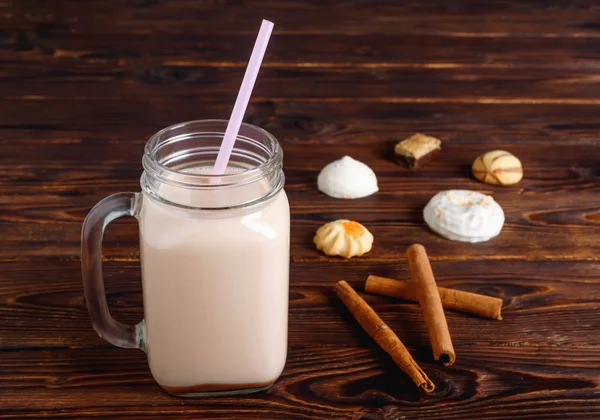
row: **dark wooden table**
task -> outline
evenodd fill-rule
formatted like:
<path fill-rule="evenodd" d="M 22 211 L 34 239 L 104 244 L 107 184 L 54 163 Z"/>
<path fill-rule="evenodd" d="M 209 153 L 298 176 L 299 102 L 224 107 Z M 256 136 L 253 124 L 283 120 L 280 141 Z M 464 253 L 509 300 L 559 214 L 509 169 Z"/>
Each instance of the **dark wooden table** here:
<path fill-rule="evenodd" d="M 0 392 L 0 418 L 146 419 L 151 418 L 485 419 L 600 418 L 600 6 L 594 1 L 296 1 L 62 1 L 0 1 Z M 282 142 L 292 218 L 289 358 L 283 376 L 267 393 L 231 398 L 184 400 L 168 396 L 152 381 L 143 352 L 112 347 L 96 336 L 89 322 L 81 285 L 79 258 L 80 226 L 87 212 L 101 198 L 117 191 L 138 191 L 143 145 L 150 135 L 166 125 L 191 119 L 228 118 L 259 23 L 264 16 L 277 24 L 246 120 L 272 132 Z M 336 280 L 345 279 L 360 289 L 369 273 L 407 279 L 406 246 L 418 241 L 428 247 L 439 285 L 503 297 L 505 320 L 491 321 L 448 311 L 447 315 L 458 359 L 450 369 L 433 362 L 421 310 L 413 304 L 367 295 L 366 299 L 401 338 L 438 387 L 433 394 L 422 394 L 358 326 L 331 290 Z M 420 211 L 433 193 L 450 188 L 476 189 L 493 195 L 507 213 L 502 235 L 487 243 L 472 245 L 447 241 L 428 231 Z M 117 319 L 131 324 L 143 318 L 136 221 L 124 220 L 109 226 L 105 242 L 105 268 L 110 307 Z M 368 163 L 379 176 L 380 193 L 365 199 L 343 202 L 318 193 L 315 176 L 323 165 L 346 154 Z M 375 234 L 375 246 L 367 256 L 349 261 L 322 256 L 311 244 L 312 233 L 324 222 L 339 218 L 358 219 Z M 478 154 L 493 149 L 508 149 L 522 159 L 527 175 L 517 187 L 499 188 L 474 181 L 469 166 Z M 402 169 L 389 158 L 395 142 L 419 130 L 443 139 L 443 154 L 419 173 Z"/>

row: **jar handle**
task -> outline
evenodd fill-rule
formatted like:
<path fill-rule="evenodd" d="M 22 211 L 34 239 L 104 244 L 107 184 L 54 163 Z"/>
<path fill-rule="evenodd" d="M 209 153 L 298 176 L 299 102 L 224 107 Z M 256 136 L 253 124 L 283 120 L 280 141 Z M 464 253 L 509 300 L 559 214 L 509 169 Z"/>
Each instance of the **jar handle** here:
<path fill-rule="evenodd" d="M 136 216 L 136 204 L 139 194 L 129 192 L 115 194 L 105 198 L 96 204 L 89 213 L 83 223 L 81 245 L 81 256 L 82 274 L 85 297 L 92 325 L 99 336 L 113 345 L 123 348 L 137 348 L 145 350 L 144 329 L 144 320 L 134 326 L 124 324 L 114 319 L 110 314 L 105 293 L 102 265 L 102 241 L 105 228 L 112 221 L 123 216 Z"/>

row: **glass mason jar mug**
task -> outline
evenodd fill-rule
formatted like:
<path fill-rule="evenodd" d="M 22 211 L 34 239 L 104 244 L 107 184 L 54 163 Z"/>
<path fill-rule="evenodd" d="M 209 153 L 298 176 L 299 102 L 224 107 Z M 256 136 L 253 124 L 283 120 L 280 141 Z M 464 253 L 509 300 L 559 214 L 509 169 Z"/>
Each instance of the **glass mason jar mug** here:
<path fill-rule="evenodd" d="M 242 124 L 226 175 L 211 175 L 210 170 L 216 158 L 227 123 L 221 120 L 203 120 L 181 123 L 164 129 L 151 137 L 145 147 L 140 193 L 119 193 L 100 201 L 89 213 L 83 225 L 82 238 L 82 271 L 85 295 L 92 324 L 100 337 L 121 348 L 139 348 L 146 351 L 151 372 L 158 384 L 168 392 L 182 396 L 195 396 L 246 393 L 266 389 L 279 377 L 285 364 L 287 348 L 290 213 L 286 195 L 283 190 L 282 151 L 276 139 L 266 131 L 248 124 Z M 143 303 L 145 319 L 136 326 L 128 326 L 117 321 L 109 314 L 102 277 L 102 239 L 104 228 L 113 220 L 124 215 L 135 216 L 139 221 Z"/>

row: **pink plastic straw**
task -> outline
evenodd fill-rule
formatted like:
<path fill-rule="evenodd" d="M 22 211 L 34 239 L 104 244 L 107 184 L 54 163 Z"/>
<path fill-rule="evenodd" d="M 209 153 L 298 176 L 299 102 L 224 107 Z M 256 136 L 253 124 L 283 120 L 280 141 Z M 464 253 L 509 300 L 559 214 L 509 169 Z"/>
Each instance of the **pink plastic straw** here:
<path fill-rule="evenodd" d="M 228 164 L 238 133 L 250 99 L 251 95 L 270 37 L 274 24 L 263 19 L 258 35 L 237 97 L 224 136 L 215 164 L 211 174 L 224 174 Z"/>

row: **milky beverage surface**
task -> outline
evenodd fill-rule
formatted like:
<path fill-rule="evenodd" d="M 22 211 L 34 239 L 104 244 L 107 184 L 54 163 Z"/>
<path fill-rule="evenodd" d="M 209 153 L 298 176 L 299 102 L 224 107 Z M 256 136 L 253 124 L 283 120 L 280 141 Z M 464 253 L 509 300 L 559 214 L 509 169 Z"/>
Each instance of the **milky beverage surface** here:
<path fill-rule="evenodd" d="M 148 358 L 151 371 L 156 381 L 166 387 L 190 387 L 209 384 L 241 385 L 272 382 L 279 376 L 285 363 L 287 348 L 288 283 L 289 269 L 289 209 L 286 195 L 283 190 L 263 206 L 233 211 L 203 212 L 188 211 L 165 205 L 145 195 L 139 217 L 144 304 Z M 256 183 L 232 190 L 194 191 L 162 185 L 158 193 L 172 201 L 203 208 L 230 205 L 258 198 L 268 190 L 268 184 Z M 185 172 L 207 173 L 208 168 L 193 168 Z"/>

